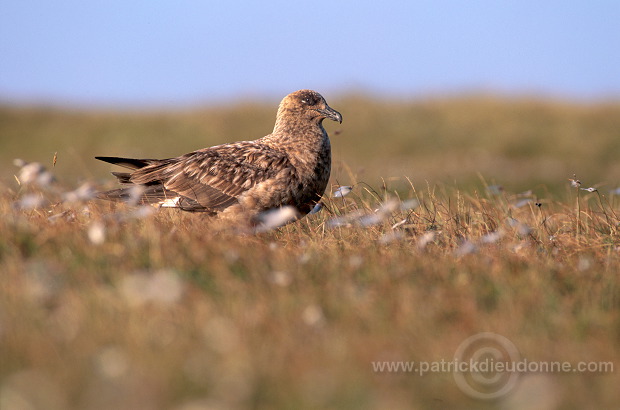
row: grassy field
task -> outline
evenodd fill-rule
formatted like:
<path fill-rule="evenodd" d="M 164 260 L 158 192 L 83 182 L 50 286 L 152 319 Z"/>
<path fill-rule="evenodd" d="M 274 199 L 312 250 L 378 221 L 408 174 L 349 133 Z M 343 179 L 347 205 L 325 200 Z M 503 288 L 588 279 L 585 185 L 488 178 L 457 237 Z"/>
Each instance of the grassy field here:
<path fill-rule="evenodd" d="M 334 184 L 355 185 L 345 198 L 326 197 L 324 211 L 270 232 L 251 234 L 202 216 L 167 210 L 158 211 L 77 198 L 69 193 L 88 181 L 98 186 L 111 181 L 108 166 L 90 159 L 95 155 L 173 156 L 212 144 L 261 136 L 271 131 L 275 107 L 252 103 L 174 112 L 97 112 L 5 107 L 0 110 L 1 166 L 0 201 L 0 409 L 243 409 L 248 408 L 419 409 L 615 409 L 619 403 L 620 329 L 620 199 L 610 191 L 620 185 L 617 156 L 620 151 L 620 104 L 602 103 L 590 105 L 537 100 L 472 97 L 409 102 L 378 101 L 358 96 L 329 102 L 345 117 L 342 125 L 328 124 L 335 152 Z M 521 374 L 510 393 L 492 400 L 480 400 L 458 385 L 451 370 L 420 372 L 420 364 L 450 362 L 467 337 L 487 331 L 508 338 L 527 362 L 568 362 L 572 369 L 564 372 L 529 371 Z M 12 163 L 14 158 L 42 162 L 56 175 L 56 183 L 24 184 L 26 176 Z M 383 363 L 416 362 L 412 371 L 378 369 Z M 497 385 L 469 378 L 470 386 L 493 392 Z M 573 371 L 579 363 L 604 363 L 603 369 Z M 576 173 L 582 184 L 572 187 L 568 180 Z"/>
<path fill-rule="evenodd" d="M 532 189 L 538 194 L 565 193 L 566 179 L 575 173 L 588 184 L 605 184 L 610 190 L 619 186 L 620 164 L 617 159 L 620 148 L 620 103 L 582 104 L 522 98 L 508 99 L 487 96 L 435 99 L 397 102 L 361 96 L 336 99 L 328 97 L 329 104 L 343 113 L 343 124 L 324 123 L 331 135 L 334 154 L 334 181 L 350 185 L 359 180 L 375 186 L 384 180 L 398 184 L 398 188 L 408 189 L 407 177 L 417 186 L 442 183 L 463 188 L 480 187 L 480 173 L 491 184 L 499 184 L 514 192 Z M 49 166 L 56 151 L 59 157 L 54 173 L 71 185 L 83 180 L 110 180 L 110 166 L 91 159 L 96 155 L 119 155 L 160 158 L 176 156 L 208 146 L 239 140 L 253 139 L 270 133 L 273 128 L 277 103 L 246 102 L 226 106 L 174 111 L 150 111 L 140 112 L 63 110 L 51 108 L 30 108 L 0 107 L 1 174 L 12 180 L 14 158 L 41 162 Z"/>

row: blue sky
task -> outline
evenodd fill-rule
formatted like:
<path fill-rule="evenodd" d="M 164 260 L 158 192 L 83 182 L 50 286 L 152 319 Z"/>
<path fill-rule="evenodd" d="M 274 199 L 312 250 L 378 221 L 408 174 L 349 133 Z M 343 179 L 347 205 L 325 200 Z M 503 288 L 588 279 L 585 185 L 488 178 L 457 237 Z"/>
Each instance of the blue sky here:
<path fill-rule="evenodd" d="M 502 0 L 474 1 L 444 0 L 410 1 L 234 1 L 169 1 L 135 0 L 128 1 L 0 0 L 0 101 L 116 105 L 183 105 L 249 97 L 277 98 L 299 88 L 313 88 L 325 94 L 359 91 L 410 97 L 478 91 L 523 94 L 539 94 L 576 99 L 620 98 L 620 0 L 560 1 Z"/>

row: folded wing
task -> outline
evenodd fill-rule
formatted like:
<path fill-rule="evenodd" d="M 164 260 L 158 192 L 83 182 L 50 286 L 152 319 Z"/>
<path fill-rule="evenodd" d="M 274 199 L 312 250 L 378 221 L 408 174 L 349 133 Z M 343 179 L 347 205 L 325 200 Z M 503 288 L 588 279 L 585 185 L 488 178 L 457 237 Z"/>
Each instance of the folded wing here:
<path fill-rule="evenodd" d="M 275 177 L 282 171 L 292 167 L 286 153 L 256 142 L 242 142 L 242 143 L 222 145 L 193 152 L 180 157 L 162 160 L 113 158 L 109 157 L 98 157 L 98 159 L 136 170 L 130 173 L 113 173 L 122 183 L 130 186 L 102 193 L 101 198 L 124 201 L 130 201 L 136 186 L 142 189 L 136 202 L 148 204 L 158 204 L 165 207 L 176 207 L 188 211 L 217 212 L 237 203 L 240 196 L 257 185 Z"/>

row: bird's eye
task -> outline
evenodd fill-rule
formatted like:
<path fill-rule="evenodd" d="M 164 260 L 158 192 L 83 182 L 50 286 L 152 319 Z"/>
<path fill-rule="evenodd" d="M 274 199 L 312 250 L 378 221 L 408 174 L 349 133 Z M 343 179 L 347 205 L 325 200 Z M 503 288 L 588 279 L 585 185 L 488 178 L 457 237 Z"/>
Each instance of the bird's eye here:
<path fill-rule="evenodd" d="M 316 99 L 312 96 L 311 95 L 306 97 L 301 100 L 302 103 L 308 105 L 313 105 L 317 104 L 317 103 Z"/>

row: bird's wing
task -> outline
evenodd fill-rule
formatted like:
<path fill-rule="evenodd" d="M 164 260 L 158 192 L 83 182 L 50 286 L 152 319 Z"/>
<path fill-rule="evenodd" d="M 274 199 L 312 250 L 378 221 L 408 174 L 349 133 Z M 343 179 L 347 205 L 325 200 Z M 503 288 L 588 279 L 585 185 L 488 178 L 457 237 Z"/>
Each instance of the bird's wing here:
<path fill-rule="evenodd" d="M 238 197 L 256 185 L 276 176 L 279 172 L 292 167 L 287 154 L 266 145 L 250 142 L 228 144 L 204 149 L 142 168 L 132 173 L 130 181 L 137 184 L 147 184 L 160 180 L 165 189 L 196 202 L 208 210 L 222 210 L 237 202 Z"/>

